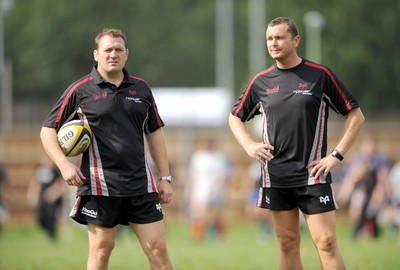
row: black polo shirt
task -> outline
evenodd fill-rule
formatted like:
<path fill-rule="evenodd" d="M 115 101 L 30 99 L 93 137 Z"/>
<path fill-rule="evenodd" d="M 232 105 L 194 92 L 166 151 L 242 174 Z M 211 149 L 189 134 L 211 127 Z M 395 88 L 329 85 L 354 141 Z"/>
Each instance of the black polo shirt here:
<path fill-rule="evenodd" d="M 244 92 L 230 111 L 244 122 L 250 120 L 256 115 L 261 114 L 262 118 L 263 141 L 274 146 L 273 154 L 274 158 L 262 168 L 262 187 L 296 187 L 331 182 L 330 174 L 325 180 L 321 177 L 315 178 L 310 176 L 311 169 L 305 168 L 311 161 L 320 159 L 326 156 L 327 148 L 327 121 L 330 108 L 344 116 L 351 110 L 359 106 L 355 99 L 332 71 L 324 66 L 304 60 L 297 66 L 290 69 L 280 69 L 275 65 L 256 75 L 251 81 Z"/>
<path fill-rule="evenodd" d="M 155 181 L 145 159 L 144 134 L 153 132 L 165 125 L 159 115 L 151 90 L 146 81 L 140 78 L 131 75 L 124 69 L 124 80 L 118 87 L 104 80 L 93 66 L 92 72 L 68 87 L 45 120 L 43 126 L 58 129 L 68 120 L 79 118 L 87 122 L 93 133 L 93 139 L 90 148 L 83 153 L 81 169 L 86 178 L 84 184 L 78 188 L 78 195 L 121 196 L 138 195 L 156 191 Z"/>

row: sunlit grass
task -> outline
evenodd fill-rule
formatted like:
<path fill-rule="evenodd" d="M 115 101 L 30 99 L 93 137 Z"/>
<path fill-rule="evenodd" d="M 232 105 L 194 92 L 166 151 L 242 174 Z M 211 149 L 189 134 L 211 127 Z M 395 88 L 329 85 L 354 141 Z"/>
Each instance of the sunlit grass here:
<path fill-rule="evenodd" d="M 193 243 L 190 237 L 187 221 L 175 220 L 166 220 L 168 247 L 175 269 L 195 270 L 199 269 L 227 269 L 232 270 L 239 269 L 278 269 L 278 246 L 274 235 L 268 240 L 261 241 L 257 225 L 248 221 L 231 222 L 226 241 L 220 242 L 212 239 L 208 239 L 202 243 Z M 7 226 L 0 236 L 0 270 L 23 270 L 36 269 L 40 270 L 55 269 L 85 269 L 88 250 L 86 228 L 71 223 L 60 230 L 62 233 L 58 243 L 50 243 L 42 231 L 35 227 L 13 226 Z M 338 225 L 338 236 L 340 248 L 348 269 L 358 269 L 362 270 L 375 269 L 400 269 L 400 244 L 397 239 L 388 239 L 383 236 L 379 240 L 361 239 L 355 241 L 351 239 L 349 227 L 344 225 Z M 148 269 L 148 264 L 139 244 L 132 232 L 128 229 L 120 231 L 115 250 L 111 257 L 109 269 Z M 305 269 L 319 269 L 319 261 L 314 247 L 307 231 L 305 229 L 302 236 L 302 246 L 301 253 Z"/>

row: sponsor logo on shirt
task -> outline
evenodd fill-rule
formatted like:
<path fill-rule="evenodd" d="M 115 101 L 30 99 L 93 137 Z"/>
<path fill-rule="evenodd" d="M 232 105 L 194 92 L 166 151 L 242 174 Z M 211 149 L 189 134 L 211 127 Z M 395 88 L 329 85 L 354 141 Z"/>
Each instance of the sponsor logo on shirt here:
<path fill-rule="evenodd" d="M 312 95 L 311 90 L 309 88 L 309 84 L 307 82 L 303 82 L 298 84 L 298 89 L 294 90 L 293 93 L 296 94 L 308 95 Z"/>
<path fill-rule="evenodd" d="M 330 203 L 330 198 L 327 194 L 325 197 L 321 196 L 322 197 L 319 197 L 321 205 L 323 202 L 326 206 L 329 201 Z"/>
<path fill-rule="evenodd" d="M 278 93 L 280 90 L 279 86 L 276 86 L 272 88 L 267 88 L 266 91 L 267 94 L 271 94 Z"/>
<path fill-rule="evenodd" d="M 133 97 L 137 95 L 137 91 L 133 89 L 129 89 L 131 90 L 128 90 L 128 94 L 129 96 L 124 98 L 126 99 L 126 100 L 135 102 L 136 103 L 142 103 L 144 102 L 140 99 L 142 98 Z"/>
<path fill-rule="evenodd" d="M 308 83 L 306 82 L 302 82 L 304 83 L 299 83 L 298 86 L 298 88 L 304 90 L 304 89 L 308 89 Z"/>
<path fill-rule="evenodd" d="M 90 210 L 85 207 L 83 207 L 82 212 L 83 215 L 86 215 L 93 218 L 97 218 L 97 216 L 98 212 L 93 210 Z"/>
<path fill-rule="evenodd" d="M 102 99 L 106 99 L 108 97 L 108 93 L 106 92 L 102 92 L 104 93 L 95 94 L 93 95 L 93 99 L 94 101 Z"/>
<path fill-rule="evenodd" d="M 132 101 L 136 103 L 142 103 L 142 100 L 140 98 L 130 97 L 126 97 L 126 100 Z"/>

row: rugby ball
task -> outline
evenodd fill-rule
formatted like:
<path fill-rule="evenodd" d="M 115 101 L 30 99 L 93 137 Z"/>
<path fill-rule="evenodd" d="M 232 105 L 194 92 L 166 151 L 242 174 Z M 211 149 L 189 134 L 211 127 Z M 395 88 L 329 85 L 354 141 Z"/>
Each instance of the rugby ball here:
<path fill-rule="evenodd" d="M 92 139 L 92 132 L 88 124 L 81 120 L 73 120 L 64 124 L 60 129 L 57 134 L 57 138 L 60 146 L 66 156 L 71 157 L 76 156 L 82 153 L 88 149 L 91 143 Z"/>

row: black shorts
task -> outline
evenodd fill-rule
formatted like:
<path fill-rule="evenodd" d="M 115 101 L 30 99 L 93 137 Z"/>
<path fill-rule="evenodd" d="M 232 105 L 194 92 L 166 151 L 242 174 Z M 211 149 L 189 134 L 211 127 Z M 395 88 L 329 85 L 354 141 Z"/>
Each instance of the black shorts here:
<path fill-rule="evenodd" d="M 94 196 L 78 196 L 70 215 L 74 220 L 81 224 L 94 224 L 103 227 L 112 228 L 119 224 L 124 225 L 131 223 L 143 224 L 155 222 L 163 219 L 164 212 L 159 201 L 157 192 L 142 195 L 127 197 L 116 197 Z"/>
<path fill-rule="evenodd" d="M 316 214 L 330 211 L 338 209 L 338 207 L 335 201 L 330 184 L 319 184 L 294 188 L 260 188 L 257 204 L 258 207 L 274 210 L 282 211 L 294 209 L 295 207 L 299 207 L 302 212 L 306 214 Z"/>

